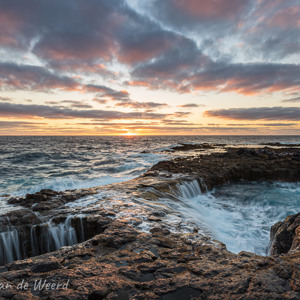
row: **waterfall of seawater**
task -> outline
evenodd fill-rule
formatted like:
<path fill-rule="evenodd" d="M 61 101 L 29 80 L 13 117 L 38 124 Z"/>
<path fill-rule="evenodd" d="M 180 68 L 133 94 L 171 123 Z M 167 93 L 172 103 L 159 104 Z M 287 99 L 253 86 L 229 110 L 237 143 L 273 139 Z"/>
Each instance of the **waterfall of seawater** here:
<path fill-rule="evenodd" d="M 51 220 L 48 224 L 47 251 L 48 252 L 59 249 L 64 246 L 69 246 L 73 245 L 77 243 L 77 238 L 75 229 L 71 226 L 71 217 L 67 217 L 66 221 L 63 223 L 56 225 L 51 222 Z"/>
<path fill-rule="evenodd" d="M 11 262 L 18 259 L 21 259 L 20 241 L 19 240 L 18 231 L 12 227 L 11 229 L 10 226 L 7 226 L 7 231 L 1 232 L 0 235 L 0 264 L 2 265 L 8 262 Z"/>
<path fill-rule="evenodd" d="M 185 182 L 180 185 L 179 188 L 183 197 L 187 199 L 193 198 L 198 196 L 201 194 L 201 190 L 199 184 L 196 180 L 192 180 L 194 181 Z"/>
<path fill-rule="evenodd" d="M 68 216 L 63 223 L 55 224 L 52 219 L 46 222 L 41 216 L 40 220 L 44 223 L 33 225 L 27 232 L 24 227 L 20 230 L 20 228 L 9 225 L 6 226 L 6 230 L 0 233 L 0 265 L 1 265 L 30 256 L 34 256 L 57 250 L 64 246 L 70 246 L 83 241 L 85 237 L 83 223 L 83 215 L 77 216 Z M 72 225 L 72 220 L 74 217 L 79 218 L 78 227 L 78 233 Z M 30 241 L 26 247 L 26 240 Z M 19 243 L 21 239 L 23 243 Z"/>
<path fill-rule="evenodd" d="M 235 253 L 242 251 L 247 251 L 254 252 L 261 255 L 267 255 L 270 233 L 270 227 L 279 221 L 282 221 L 287 215 L 298 213 L 300 204 L 300 187 L 299 183 L 289 183 L 243 182 L 225 185 L 210 192 L 202 193 L 198 182 L 196 180 L 183 183 L 178 187 L 179 190 L 178 197 L 180 201 L 176 205 L 176 209 L 182 214 L 184 218 L 193 222 L 206 233 L 210 234 L 214 238 L 226 244 L 228 250 Z"/>

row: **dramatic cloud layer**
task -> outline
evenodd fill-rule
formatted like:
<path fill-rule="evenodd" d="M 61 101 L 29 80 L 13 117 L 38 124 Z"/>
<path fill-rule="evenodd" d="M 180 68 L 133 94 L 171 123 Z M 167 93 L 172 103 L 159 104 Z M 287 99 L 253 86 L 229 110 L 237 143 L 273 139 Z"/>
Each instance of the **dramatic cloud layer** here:
<path fill-rule="evenodd" d="M 185 69 L 181 68 L 180 58 L 176 56 L 173 58 L 169 54 L 166 60 L 162 59 L 153 63 L 142 65 L 133 71 L 133 76 L 139 82 L 144 82 L 144 85 L 153 88 L 158 88 L 167 87 L 171 89 L 175 89 L 179 92 L 188 92 L 194 90 L 208 90 L 231 91 L 243 94 L 257 94 L 263 92 L 272 92 L 280 90 L 299 90 L 300 84 L 300 65 L 284 64 L 258 63 L 245 64 L 209 63 L 206 67 L 201 64 L 190 63 L 187 68 L 187 62 L 184 63 Z M 175 72 L 176 76 L 168 77 L 171 72 Z M 186 58 L 190 57 L 187 53 Z"/>
<path fill-rule="evenodd" d="M 210 1 L 202 0 L 167 0 L 163 1 L 155 0 L 150 0 L 148 4 L 151 8 L 154 15 L 157 19 L 162 20 L 178 30 L 183 29 L 187 31 L 190 30 L 201 30 L 205 34 L 210 33 L 210 34 L 219 32 L 220 35 L 225 30 L 232 29 L 236 24 L 242 20 L 253 5 L 255 1 L 247 0 L 242 1 L 238 0 L 214 0 Z"/>
<path fill-rule="evenodd" d="M 222 123 L 222 119 L 245 120 L 300 120 L 297 116 L 300 90 L 300 5 L 299 0 L 210 0 L 149 0 L 145 1 L 133 0 L 53 0 L 49 1 L 32 0 L 28 1 L 0 1 L 0 92 L 0 122 L 15 122 L 15 128 L 37 126 L 23 118 L 66 119 L 83 118 L 93 120 L 108 120 L 124 119 L 128 123 L 139 118 L 140 123 L 128 128 L 136 130 L 146 124 L 148 132 L 180 132 L 180 124 L 185 124 L 186 132 L 210 132 L 218 127 L 218 132 L 231 130 L 244 132 L 243 127 L 237 124 L 230 126 Z M 115 132 L 110 125 L 102 124 L 104 133 Z M 297 129 L 298 123 L 282 123 L 276 127 L 293 126 Z M 221 123 L 214 126 L 207 125 L 215 118 L 219 118 Z M 89 126 L 78 123 L 78 128 L 68 129 L 76 131 L 80 126 Z M 292 103 L 295 108 L 283 107 Z M 158 122 L 150 126 L 148 122 Z M 203 114 L 204 105 L 207 111 Z M 234 109 L 221 108 L 238 107 Z"/>

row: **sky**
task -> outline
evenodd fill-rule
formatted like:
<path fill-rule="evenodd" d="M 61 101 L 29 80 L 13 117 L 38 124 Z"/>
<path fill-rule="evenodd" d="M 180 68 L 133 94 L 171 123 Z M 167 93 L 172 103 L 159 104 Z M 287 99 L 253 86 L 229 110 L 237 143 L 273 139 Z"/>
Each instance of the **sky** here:
<path fill-rule="evenodd" d="M 0 135 L 249 135 L 300 135 L 300 0 L 99 0 L 14 0 L 16 1 L 0 1 Z"/>

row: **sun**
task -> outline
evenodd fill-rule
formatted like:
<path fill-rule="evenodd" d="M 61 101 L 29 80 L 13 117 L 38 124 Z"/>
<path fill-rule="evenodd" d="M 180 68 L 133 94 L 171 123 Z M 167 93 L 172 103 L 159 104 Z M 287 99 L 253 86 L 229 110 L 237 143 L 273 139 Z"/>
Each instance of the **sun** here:
<path fill-rule="evenodd" d="M 123 133 L 119 135 L 126 136 L 135 136 L 138 134 L 130 132 L 125 132 L 127 133 Z"/>

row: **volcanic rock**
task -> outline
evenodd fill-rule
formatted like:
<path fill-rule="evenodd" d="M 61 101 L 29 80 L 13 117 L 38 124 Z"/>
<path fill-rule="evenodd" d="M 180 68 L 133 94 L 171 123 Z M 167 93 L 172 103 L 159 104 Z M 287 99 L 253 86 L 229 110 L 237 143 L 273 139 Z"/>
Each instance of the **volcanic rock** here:
<path fill-rule="evenodd" d="M 288 216 L 283 222 L 279 222 L 272 226 L 271 231 L 270 254 L 277 254 L 294 252 L 300 250 L 300 213 Z"/>
<path fill-rule="evenodd" d="M 98 206 L 86 209 L 84 218 L 75 215 L 70 222 L 78 234 L 83 225 L 86 241 L 48 253 L 13 262 L 0 267 L 0 283 L 9 284 L 9 289 L 0 289 L 0 299 L 176 299 L 300 299 L 300 213 L 289 217 L 273 226 L 271 231 L 272 249 L 272 257 L 263 257 L 253 253 L 243 252 L 236 254 L 228 252 L 225 245 L 199 233 L 195 230 L 188 233 L 167 227 L 168 211 L 157 206 L 148 213 L 145 209 L 140 215 L 122 217 L 122 211 L 134 209 L 128 204 L 121 204 L 120 200 L 116 205 Z M 213 153 L 207 156 L 202 155 L 186 158 L 181 157 L 158 163 L 145 175 L 130 181 L 93 189 L 58 192 L 47 190 L 21 198 L 13 198 L 9 202 L 25 207 L 10 214 L 12 225 L 27 228 L 27 234 L 32 225 L 40 222 L 32 208 L 37 207 L 41 215 L 51 217 L 56 225 L 65 221 L 70 212 L 63 204 L 95 193 L 100 190 L 110 190 L 127 195 L 125 199 L 137 197 L 140 201 L 154 201 L 167 193 L 171 200 L 176 201 L 176 187 L 183 180 L 198 180 L 203 191 L 225 183 L 241 180 L 269 180 L 300 181 L 300 156 L 298 147 L 276 149 L 266 148 L 259 149 L 228 149 L 226 153 Z M 34 283 L 41 279 L 51 284 L 68 284 L 68 288 L 34 290 Z M 27 291 L 17 289 L 18 285 L 24 279 L 30 287 Z M 148 222 L 143 232 L 138 226 L 143 222 Z M 167 172 L 174 174 L 171 178 L 159 176 Z M 42 204 L 47 204 L 47 210 L 42 210 Z M 28 242 L 31 238 L 27 235 L 23 240 Z M 3 221 L 3 228 L 8 225 Z"/>

